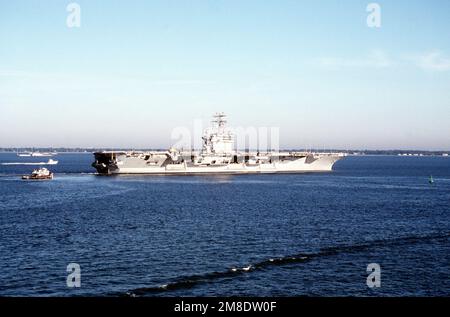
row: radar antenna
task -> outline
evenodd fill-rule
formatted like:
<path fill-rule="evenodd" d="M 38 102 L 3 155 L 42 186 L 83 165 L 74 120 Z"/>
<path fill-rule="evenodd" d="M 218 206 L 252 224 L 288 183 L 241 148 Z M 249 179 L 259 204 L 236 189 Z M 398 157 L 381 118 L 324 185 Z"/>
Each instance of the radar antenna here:
<path fill-rule="evenodd" d="M 214 120 L 212 120 L 212 124 L 213 122 L 219 130 L 220 132 L 224 132 L 223 131 L 227 122 L 225 113 L 221 112 L 218 112 L 213 115 Z"/>

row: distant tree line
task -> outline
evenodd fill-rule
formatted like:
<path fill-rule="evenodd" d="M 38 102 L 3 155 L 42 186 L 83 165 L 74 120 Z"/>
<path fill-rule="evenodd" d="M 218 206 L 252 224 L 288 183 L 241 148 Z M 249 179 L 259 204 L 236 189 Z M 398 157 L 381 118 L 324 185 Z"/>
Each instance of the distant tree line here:
<path fill-rule="evenodd" d="M 445 154 L 450 155 L 450 151 L 438 151 L 416 150 L 353 150 L 331 149 L 306 149 L 282 149 L 279 151 L 294 152 L 326 152 L 341 152 L 353 155 L 440 155 L 438 156 Z M 108 150 L 119 151 L 128 151 L 132 150 L 139 151 L 162 151 L 168 149 L 142 148 L 137 148 L 133 149 L 127 148 L 86 148 L 78 147 L 72 148 L 60 147 L 52 148 L 54 147 L 31 148 L 26 147 L 16 148 L 7 147 L 3 148 L 0 147 L 0 152 L 15 152 L 17 153 L 39 151 L 38 152 L 78 153 L 89 153 Z"/>

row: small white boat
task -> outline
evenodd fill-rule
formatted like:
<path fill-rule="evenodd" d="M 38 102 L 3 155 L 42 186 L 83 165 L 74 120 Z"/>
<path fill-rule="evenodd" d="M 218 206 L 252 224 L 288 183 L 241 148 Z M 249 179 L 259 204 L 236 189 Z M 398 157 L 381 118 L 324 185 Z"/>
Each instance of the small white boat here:
<path fill-rule="evenodd" d="M 17 153 L 17 156 L 22 157 L 31 157 L 31 152 L 28 152 L 24 153 Z"/>
<path fill-rule="evenodd" d="M 51 159 L 50 159 L 46 162 L 12 162 L 0 163 L 0 165 L 56 165 L 60 162 L 59 161 Z"/>
<path fill-rule="evenodd" d="M 55 155 L 58 153 L 44 152 L 26 152 L 22 153 L 17 153 L 17 156 L 22 157 L 50 157 Z"/>
<path fill-rule="evenodd" d="M 49 159 L 47 163 L 45 164 L 48 165 L 57 165 L 58 163 L 58 161 L 57 160 Z"/>
<path fill-rule="evenodd" d="M 33 157 L 50 157 L 54 155 L 54 153 L 46 152 L 34 152 L 30 155 Z"/>

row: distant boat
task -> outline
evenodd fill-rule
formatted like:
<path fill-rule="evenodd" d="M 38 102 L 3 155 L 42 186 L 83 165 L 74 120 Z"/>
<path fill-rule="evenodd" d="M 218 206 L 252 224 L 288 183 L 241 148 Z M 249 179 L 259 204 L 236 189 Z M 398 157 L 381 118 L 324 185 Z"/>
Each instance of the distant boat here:
<path fill-rule="evenodd" d="M 22 157 L 50 157 L 55 155 L 58 153 L 46 152 L 26 152 L 22 153 L 17 153 L 17 156 Z"/>
<path fill-rule="evenodd" d="M 34 152 L 30 155 L 33 157 L 50 157 L 56 154 L 57 153 L 45 152 Z"/>
<path fill-rule="evenodd" d="M 433 176 L 430 176 L 429 181 L 430 184 L 433 184 L 434 182 Z"/>
<path fill-rule="evenodd" d="M 1 163 L 1 165 L 56 165 L 60 162 L 59 161 L 51 159 L 50 159 L 46 162 L 13 162 Z"/>
<path fill-rule="evenodd" d="M 31 157 L 31 152 L 28 152 L 24 153 L 17 153 L 17 156 L 22 157 Z"/>

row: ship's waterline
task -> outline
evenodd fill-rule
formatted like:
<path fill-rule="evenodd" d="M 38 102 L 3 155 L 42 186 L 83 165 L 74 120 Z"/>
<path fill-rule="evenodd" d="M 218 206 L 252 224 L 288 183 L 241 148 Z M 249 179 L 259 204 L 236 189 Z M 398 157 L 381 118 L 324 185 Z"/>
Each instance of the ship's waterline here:
<path fill-rule="evenodd" d="M 231 131 L 226 126 L 226 116 L 222 113 L 214 114 L 213 126 L 205 130 L 202 138 L 203 142 L 201 151 L 195 152 L 180 151 L 175 149 L 171 149 L 167 151 L 153 151 L 149 152 L 133 151 L 128 152 L 104 151 L 95 153 L 95 162 L 91 165 L 96 168 L 99 174 L 183 174 L 187 175 L 194 174 L 235 174 L 258 173 L 289 173 L 310 172 L 331 171 L 335 162 L 344 157 L 344 153 L 281 152 L 242 152 L 234 150 L 234 137 Z"/>

